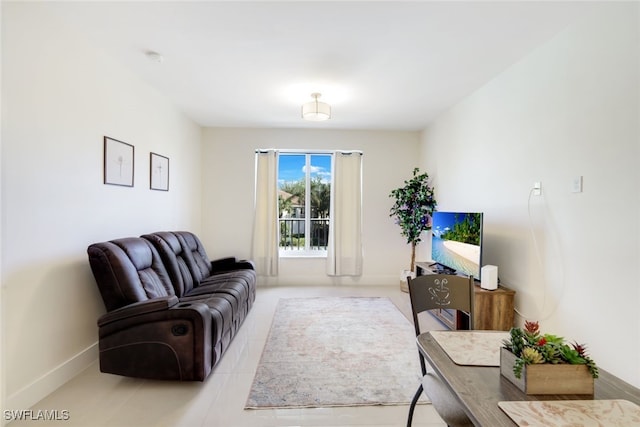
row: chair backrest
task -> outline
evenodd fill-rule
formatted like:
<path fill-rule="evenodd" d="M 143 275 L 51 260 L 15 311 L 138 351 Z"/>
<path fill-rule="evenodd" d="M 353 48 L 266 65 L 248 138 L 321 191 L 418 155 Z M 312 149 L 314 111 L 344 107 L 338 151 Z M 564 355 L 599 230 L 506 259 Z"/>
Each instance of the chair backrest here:
<path fill-rule="evenodd" d="M 472 276 L 467 277 L 465 276 L 434 274 L 426 274 L 413 279 L 409 278 L 408 283 L 415 328 L 416 336 L 421 333 L 418 318 L 418 314 L 428 310 L 441 309 L 451 309 L 464 311 L 469 313 L 470 329 L 473 329 L 473 325 L 474 281 Z"/>
<path fill-rule="evenodd" d="M 176 295 L 164 265 L 157 251 L 147 240 L 140 238 L 123 238 L 108 242 L 96 243 L 89 246 L 87 250 L 91 268 L 108 312 L 130 304 L 155 298 Z"/>
<path fill-rule="evenodd" d="M 418 315 L 423 312 L 438 309 L 452 309 L 464 311 L 469 313 L 469 328 L 474 329 L 473 325 L 474 309 L 474 280 L 472 276 L 467 277 L 454 275 L 432 274 L 428 274 L 412 278 L 408 277 L 408 284 L 415 330 L 416 336 L 421 334 L 419 319 Z M 419 353 L 420 361 L 423 375 L 426 374 L 426 367 L 424 357 Z"/>

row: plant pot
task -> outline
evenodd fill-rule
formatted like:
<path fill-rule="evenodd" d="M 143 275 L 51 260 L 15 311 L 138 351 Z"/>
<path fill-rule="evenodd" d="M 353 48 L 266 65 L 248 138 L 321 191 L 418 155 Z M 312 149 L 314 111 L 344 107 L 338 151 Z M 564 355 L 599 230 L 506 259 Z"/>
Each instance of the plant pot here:
<path fill-rule="evenodd" d="M 503 347 L 500 354 L 500 373 L 523 392 L 528 395 L 566 394 L 593 395 L 594 391 L 594 380 L 586 365 L 575 364 L 537 364 L 525 365 L 522 370 L 522 374 L 520 378 L 516 378 L 513 369 L 517 357 L 510 351 Z"/>
<path fill-rule="evenodd" d="M 407 277 L 411 277 L 412 279 L 416 277 L 416 273 L 410 270 L 401 270 L 400 275 L 400 288 L 402 292 L 409 292 Z"/>

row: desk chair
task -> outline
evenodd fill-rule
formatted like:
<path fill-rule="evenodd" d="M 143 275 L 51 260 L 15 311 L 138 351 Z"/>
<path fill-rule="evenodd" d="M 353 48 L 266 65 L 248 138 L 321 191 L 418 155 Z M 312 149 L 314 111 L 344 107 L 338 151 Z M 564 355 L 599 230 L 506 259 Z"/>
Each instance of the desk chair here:
<path fill-rule="evenodd" d="M 474 277 L 437 274 L 427 274 L 414 279 L 408 278 L 408 284 L 416 336 L 421 334 L 418 318 L 418 314 L 428 310 L 441 309 L 450 309 L 461 310 L 469 313 L 469 328 L 473 330 Z M 423 355 L 419 353 L 423 379 L 410 405 L 407 427 L 411 427 L 415 406 L 423 391 L 431 401 L 433 406 L 444 421 L 451 427 L 474 426 L 467 416 L 457 398 L 448 387 L 434 372 L 427 372 L 426 365 Z"/>

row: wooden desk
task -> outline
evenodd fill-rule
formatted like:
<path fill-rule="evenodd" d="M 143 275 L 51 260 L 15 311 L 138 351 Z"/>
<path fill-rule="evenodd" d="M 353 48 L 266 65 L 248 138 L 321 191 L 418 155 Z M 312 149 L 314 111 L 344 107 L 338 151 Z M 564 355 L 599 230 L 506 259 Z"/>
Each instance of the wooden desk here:
<path fill-rule="evenodd" d="M 458 398 L 464 407 L 467 414 L 475 426 L 494 427 L 513 427 L 517 425 L 497 406 L 499 401 L 564 400 L 607 399 L 624 399 L 640 405 L 640 390 L 601 369 L 599 378 L 595 380 L 595 396 L 563 395 L 548 395 L 542 396 L 526 395 L 506 379 L 500 375 L 499 367 L 457 366 L 428 331 L 418 336 L 417 340 L 419 351 L 435 371 Z"/>
<path fill-rule="evenodd" d="M 498 330 L 509 331 L 514 325 L 514 299 L 515 291 L 511 289 L 500 286 L 495 290 L 490 290 L 482 289 L 477 283 L 474 288 L 474 329 L 479 330 Z M 434 316 L 450 329 L 469 329 L 468 314 L 461 311 L 440 309 L 431 311 Z M 433 274 L 429 267 L 431 263 L 425 262 L 416 262 L 416 275 Z"/>

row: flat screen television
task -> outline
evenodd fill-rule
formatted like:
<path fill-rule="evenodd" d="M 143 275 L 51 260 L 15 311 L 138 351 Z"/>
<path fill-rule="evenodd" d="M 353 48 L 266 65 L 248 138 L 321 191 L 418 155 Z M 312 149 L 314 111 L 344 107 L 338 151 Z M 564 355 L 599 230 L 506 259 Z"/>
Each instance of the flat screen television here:
<path fill-rule="evenodd" d="M 483 214 L 468 212 L 445 212 L 435 211 L 432 216 L 432 259 L 434 263 L 435 271 L 443 273 L 472 275 L 477 281 L 481 279 L 480 275 L 482 263 L 482 244 Z"/>

